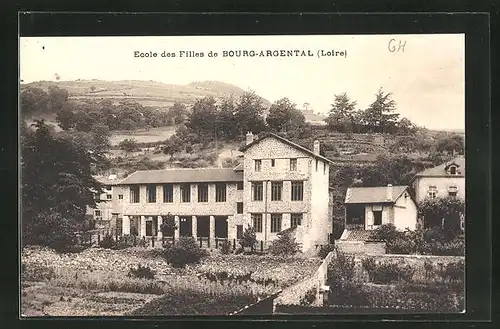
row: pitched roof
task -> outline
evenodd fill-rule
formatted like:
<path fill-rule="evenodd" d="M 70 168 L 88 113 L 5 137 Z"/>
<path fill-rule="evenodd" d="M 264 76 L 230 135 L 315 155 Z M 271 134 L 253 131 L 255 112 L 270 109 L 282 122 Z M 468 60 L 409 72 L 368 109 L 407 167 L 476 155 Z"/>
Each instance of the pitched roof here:
<path fill-rule="evenodd" d="M 94 180 L 95 179 L 100 183 L 104 185 L 117 185 L 118 182 L 120 182 L 120 179 L 115 178 L 111 178 L 107 176 L 94 176 Z"/>
<path fill-rule="evenodd" d="M 373 241 L 375 240 L 374 235 L 374 231 L 372 230 L 349 230 L 346 237 L 341 241 Z"/>
<path fill-rule="evenodd" d="M 240 151 L 243 152 L 253 146 L 257 144 L 263 140 L 270 137 L 274 138 L 299 150 L 315 158 L 329 163 L 333 163 L 331 160 L 320 155 L 316 154 L 311 150 L 293 142 L 278 135 L 270 132 L 267 132 L 260 135 L 259 134 L 259 138 L 248 144 L 240 148 Z"/>
<path fill-rule="evenodd" d="M 381 187 L 351 187 L 347 189 L 345 200 L 346 205 L 347 204 L 378 203 L 394 203 L 399 197 L 409 186 L 392 186 L 392 198 L 387 200 L 387 194 L 388 186 L 383 186 Z"/>
<path fill-rule="evenodd" d="M 235 171 L 241 171 L 245 170 L 243 168 L 243 164 L 239 163 L 241 164 L 239 164 L 234 168 L 232 169 Z"/>
<path fill-rule="evenodd" d="M 427 176 L 432 177 L 465 177 L 465 171 L 466 165 L 464 156 L 459 156 L 450 161 L 446 162 L 434 167 L 425 170 L 421 172 L 416 174 L 414 178 L 417 177 Z M 457 165 L 457 174 L 453 175 L 449 174 L 446 170 L 453 164 Z"/>
<path fill-rule="evenodd" d="M 177 168 L 175 169 L 137 171 L 118 183 L 120 185 L 139 184 L 168 183 L 215 182 L 236 182 L 243 181 L 243 174 L 240 172 L 236 172 L 231 168 L 183 168 L 181 169 Z"/>

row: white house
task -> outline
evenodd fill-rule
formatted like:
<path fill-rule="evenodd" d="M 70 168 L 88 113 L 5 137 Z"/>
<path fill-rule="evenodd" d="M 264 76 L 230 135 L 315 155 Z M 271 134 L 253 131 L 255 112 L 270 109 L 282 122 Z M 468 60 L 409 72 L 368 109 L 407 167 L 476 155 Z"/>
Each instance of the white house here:
<path fill-rule="evenodd" d="M 407 229 L 414 230 L 417 226 L 417 207 L 411 196 L 408 186 L 393 186 L 389 184 L 388 186 L 378 187 L 351 187 L 347 189 L 345 200 L 345 229 L 340 240 L 351 239 L 358 239 L 363 240 L 363 236 L 369 236 L 373 230 L 384 224 L 392 224 L 399 230 L 403 230 Z"/>

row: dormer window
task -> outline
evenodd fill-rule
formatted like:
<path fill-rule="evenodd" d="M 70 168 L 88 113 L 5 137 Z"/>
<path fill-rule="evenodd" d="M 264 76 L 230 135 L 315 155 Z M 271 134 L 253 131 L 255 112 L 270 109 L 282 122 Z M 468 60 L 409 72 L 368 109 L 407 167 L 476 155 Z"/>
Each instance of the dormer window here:
<path fill-rule="evenodd" d="M 455 166 L 450 166 L 449 169 L 449 173 L 452 175 L 456 175 L 457 173 L 457 167 Z"/>

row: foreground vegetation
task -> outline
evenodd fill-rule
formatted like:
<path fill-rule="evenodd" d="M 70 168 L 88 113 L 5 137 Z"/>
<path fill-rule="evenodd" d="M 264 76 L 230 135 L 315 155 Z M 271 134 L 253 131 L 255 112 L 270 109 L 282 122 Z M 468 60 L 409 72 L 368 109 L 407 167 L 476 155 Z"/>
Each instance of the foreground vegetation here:
<path fill-rule="evenodd" d="M 102 303 L 87 311 L 86 315 L 169 315 L 192 314 L 217 314 L 222 315 L 232 313 L 249 304 L 274 293 L 311 273 L 320 260 L 284 259 L 275 256 L 239 255 L 223 255 L 211 254 L 199 262 L 180 268 L 172 267 L 162 255 L 163 249 L 148 249 L 135 247 L 119 250 L 91 248 L 80 253 L 62 254 L 46 248 L 27 247 L 23 250 L 22 261 L 22 277 L 24 296 L 22 300 L 24 313 L 34 314 L 28 310 L 36 296 L 47 294 L 52 288 L 57 295 L 46 299 L 49 301 L 41 309 L 51 316 L 51 304 L 67 303 L 64 315 L 80 314 L 78 310 L 73 310 L 68 304 L 73 305 L 77 295 L 83 296 L 83 300 L 90 298 L 91 291 L 95 302 Z M 143 295 L 148 300 L 146 304 L 139 302 L 120 309 L 106 310 L 105 302 L 112 292 L 116 298 L 128 299 Z M 235 273 L 233 269 L 243 269 Z"/>

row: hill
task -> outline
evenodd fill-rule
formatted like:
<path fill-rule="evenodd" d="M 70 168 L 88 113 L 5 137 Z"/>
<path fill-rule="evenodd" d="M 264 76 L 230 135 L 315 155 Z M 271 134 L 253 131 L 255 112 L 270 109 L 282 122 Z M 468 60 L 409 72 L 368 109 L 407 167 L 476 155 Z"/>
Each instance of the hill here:
<path fill-rule="evenodd" d="M 169 107 L 176 102 L 182 103 L 188 106 L 193 104 L 197 99 L 209 96 L 218 98 L 232 95 L 238 97 L 246 91 L 234 85 L 217 81 L 205 81 L 193 82 L 186 85 L 167 84 L 154 81 L 134 80 L 110 81 L 92 80 L 58 81 L 40 81 L 27 84 L 22 84 L 21 88 L 30 86 L 40 88 L 47 91 L 49 86 L 54 85 L 69 92 L 69 98 L 75 100 L 83 100 L 87 99 L 91 100 L 110 99 L 118 101 L 123 100 L 134 100 L 145 106 L 164 107 Z M 263 99 L 265 105 L 269 106 L 271 102 Z"/>

